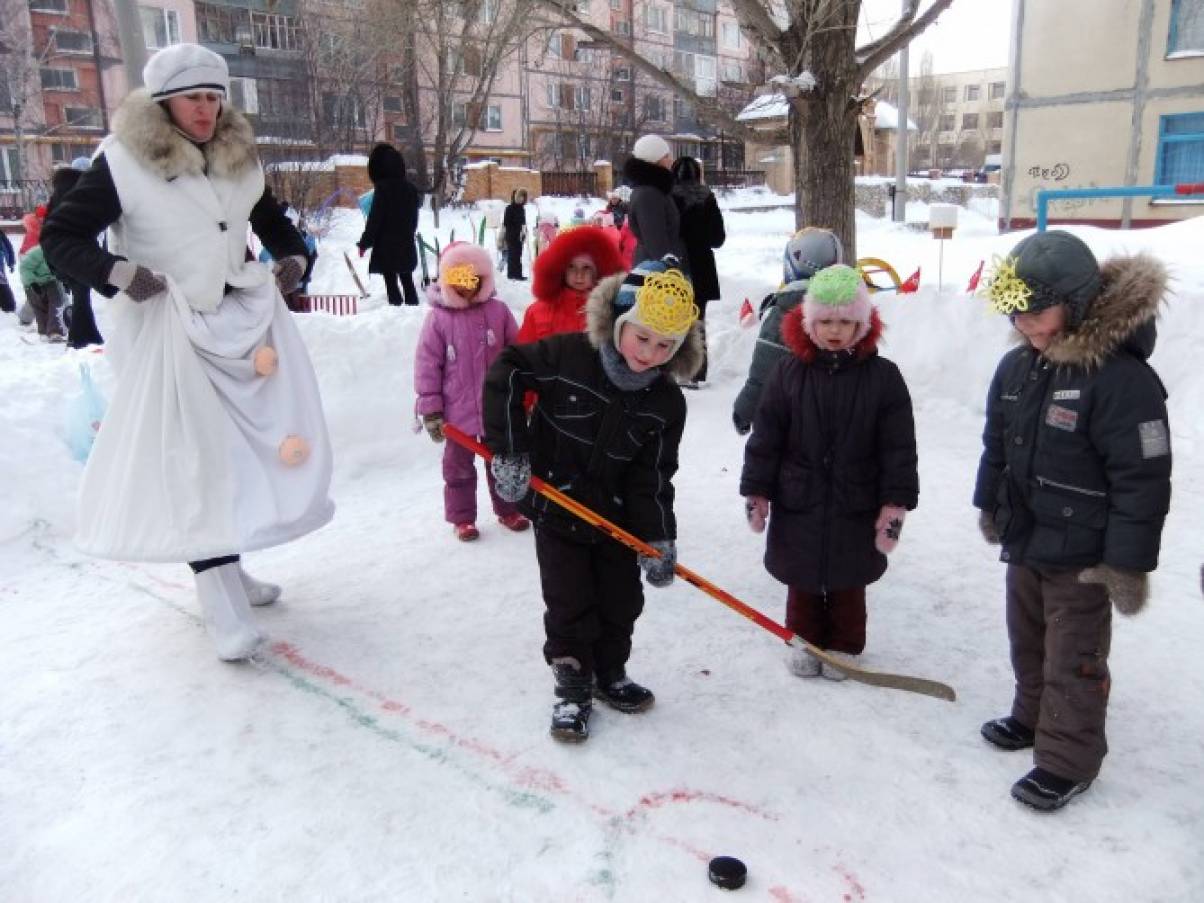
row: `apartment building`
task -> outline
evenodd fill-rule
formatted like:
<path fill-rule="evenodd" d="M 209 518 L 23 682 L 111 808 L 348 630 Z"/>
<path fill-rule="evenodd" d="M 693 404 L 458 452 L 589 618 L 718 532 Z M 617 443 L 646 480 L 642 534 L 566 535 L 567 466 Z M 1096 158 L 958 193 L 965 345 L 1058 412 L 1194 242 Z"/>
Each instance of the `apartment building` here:
<path fill-rule="evenodd" d="M 1003 152 L 1001 228 L 1027 228 L 1035 222 L 1035 192 L 1040 189 L 1166 185 L 1204 181 L 1204 4 L 1198 0 L 1062 0 L 1058 3 L 1014 0 L 1008 101 Z M 1129 227 L 1158 224 L 1200 214 L 1204 199 L 1185 196 L 1176 198 L 1078 199 L 1054 203 L 1050 208 L 1050 221 Z"/>

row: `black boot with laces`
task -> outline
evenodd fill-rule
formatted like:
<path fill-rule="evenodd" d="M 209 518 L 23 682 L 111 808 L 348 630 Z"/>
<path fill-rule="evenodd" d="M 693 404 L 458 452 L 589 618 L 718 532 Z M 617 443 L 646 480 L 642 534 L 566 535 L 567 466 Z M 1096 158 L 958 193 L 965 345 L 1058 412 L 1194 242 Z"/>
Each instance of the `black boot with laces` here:
<path fill-rule="evenodd" d="M 645 711 L 653 705 L 655 698 L 653 692 L 626 677 L 625 670 L 621 668 L 616 671 L 599 673 L 593 691 L 594 697 L 606 703 L 616 710 L 626 713 L 637 713 Z"/>
<path fill-rule="evenodd" d="M 591 691 L 592 682 L 574 659 L 554 662 L 552 668 L 556 682 L 555 693 L 559 700 L 554 705 L 550 729 L 551 736 L 560 741 L 577 743 L 585 741 L 589 735 L 589 720 L 592 713 Z"/>

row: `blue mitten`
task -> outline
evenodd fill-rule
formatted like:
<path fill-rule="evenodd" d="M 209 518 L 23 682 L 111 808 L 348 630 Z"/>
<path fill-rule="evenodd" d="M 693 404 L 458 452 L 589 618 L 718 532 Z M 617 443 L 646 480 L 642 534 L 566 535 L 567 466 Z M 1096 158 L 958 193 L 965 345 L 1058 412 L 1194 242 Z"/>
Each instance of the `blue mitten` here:
<path fill-rule="evenodd" d="M 512 454 L 495 453 L 490 463 L 491 472 L 495 480 L 495 489 L 499 497 L 507 502 L 516 503 L 522 500 L 528 493 L 531 474 L 531 467 L 529 455 L 525 453 Z"/>
<path fill-rule="evenodd" d="M 645 578 L 650 585 L 660 588 L 668 586 L 674 580 L 674 570 L 677 560 L 675 542 L 671 540 L 664 540 L 649 543 L 650 546 L 661 553 L 661 557 L 657 558 L 641 555 L 638 559 L 639 566 L 644 570 Z"/>

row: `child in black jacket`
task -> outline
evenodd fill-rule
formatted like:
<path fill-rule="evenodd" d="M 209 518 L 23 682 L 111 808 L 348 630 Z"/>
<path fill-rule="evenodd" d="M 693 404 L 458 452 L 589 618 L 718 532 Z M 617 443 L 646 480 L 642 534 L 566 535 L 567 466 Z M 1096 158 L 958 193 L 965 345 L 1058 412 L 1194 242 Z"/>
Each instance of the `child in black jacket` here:
<path fill-rule="evenodd" d="M 622 712 L 641 712 L 653 704 L 653 693 L 625 676 L 634 623 L 644 607 L 639 568 L 654 587 L 672 582 L 676 557 L 673 477 L 686 414 L 684 398 L 673 378 L 694 373 L 701 360 L 701 342 L 692 288 L 672 256 L 602 280 L 587 299 L 587 332 L 556 335 L 533 344 L 507 347 L 489 370 L 484 391 L 486 442 L 494 453 L 492 468 L 499 496 L 518 503 L 535 525 L 536 548 L 546 609 L 544 657 L 555 673 L 557 701 L 550 731 L 558 740 L 586 740 L 593 695 Z M 639 557 L 547 499 L 528 491 L 532 473 L 652 545 L 661 557 Z M 527 391 L 539 397 L 529 421 L 522 401 Z"/>

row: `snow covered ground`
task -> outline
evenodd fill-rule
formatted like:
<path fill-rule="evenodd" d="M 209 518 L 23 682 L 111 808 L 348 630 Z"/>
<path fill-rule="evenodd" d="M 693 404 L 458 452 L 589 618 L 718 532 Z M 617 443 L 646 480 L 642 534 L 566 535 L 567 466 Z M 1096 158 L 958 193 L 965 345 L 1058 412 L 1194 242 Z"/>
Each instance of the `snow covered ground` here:
<path fill-rule="evenodd" d="M 442 520 L 438 447 L 412 431 L 411 354 L 425 310 L 387 308 L 378 280 L 358 317 L 299 317 L 317 369 L 336 448 L 336 520 L 317 535 L 249 558 L 252 572 L 285 584 L 285 601 L 259 614 L 275 643 L 259 663 L 232 667 L 213 659 L 186 568 L 91 561 L 72 549 L 73 500 L 80 472 L 61 441 L 63 410 L 85 361 L 108 393 L 113 383 L 103 355 L 29 343 L 11 315 L 0 318 L 0 826 L 0 899 L 14 901 L 127 900 L 702 901 L 722 895 L 705 878 L 710 856 L 737 855 L 750 869 L 740 899 L 777 901 L 1193 901 L 1204 899 L 1204 737 L 1203 604 L 1196 581 L 1204 546 L 1204 380 L 1197 356 L 1204 323 L 1204 219 L 1144 232 L 1078 231 L 1101 254 L 1146 248 L 1164 257 L 1176 275 L 1154 362 L 1169 390 L 1175 458 L 1173 506 L 1147 612 L 1115 625 L 1109 757 L 1094 788 L 1062 814 L 1041 817 L 1011 801 L 1008 786 L 1031 766 L 1028 754 L 994 751 L 977 736 L 981 721 L 1007 712 L 1012 692 L 1002 608 L 1003 568 L 979 538 L 970 499 L 986 383 L 1006 343 L 1007 324 L 961 292 L 979 260 L 1008 250 L 1020 236 L 995 236 L 992 220 L 965 210 L 957 237 L 944 247 L 943 292 L 936 291 L 938 244 L 928 235 L 870 218 L 860 219 L 859 252 L 890 260 L 904 277 L 922 265 L 923 289 L 913 297 L 876 296 L 889 328 L 883 352 L 901 365 L 917 405 L 922 495 L 885 578 L 871 589 L 867 665 L 939 678 L 957 686 L 956 704 L 849 683 L 802 682 L 786 672 L 782 644 L 682 582 L 648 593 L 629 671 L 658 692 L 657 707 L 641 717 L 597 710 L 593 737 L 582 748 L 558 745 L 546 736 L 552 683 L 540 656 L 542 606 L 530 534 L 508 534 L 484 515 L 480 542 L 460 545 Z M 763 539 L 746 530 L 736 488 L 743 444 L 728 421 L 756 336 L 737 324 L 740 301 L 756 303 L 776 285 L 791 211 L 730 212 L 719 267 L 726 298 L 710 306 L 711 384 L 692 394 L 678 485 L 681 561 L 779 620 L 785 592 L 762 568 Z M 323 243 L 314 290 L 352 291 L 341 255 L 363 226 L 357 212 L 341 214 Z M 500 281 L 503 295 L 520 316 L 530 285 Z M 466 213 L 445 213 L 442 234 L 468 231 Z M 577 202 L 550 201 L 565 222 Z"/>

